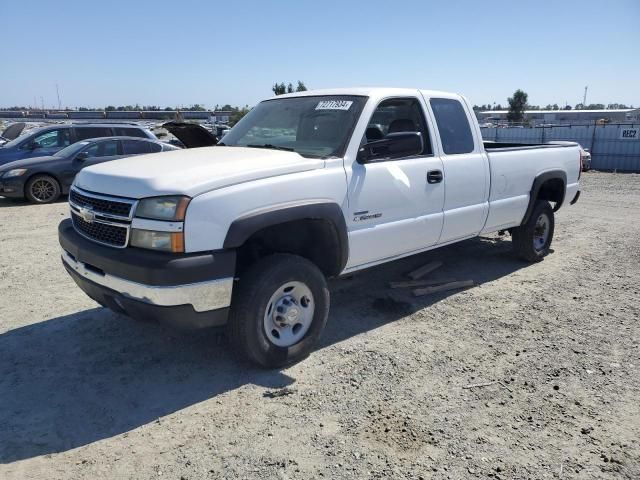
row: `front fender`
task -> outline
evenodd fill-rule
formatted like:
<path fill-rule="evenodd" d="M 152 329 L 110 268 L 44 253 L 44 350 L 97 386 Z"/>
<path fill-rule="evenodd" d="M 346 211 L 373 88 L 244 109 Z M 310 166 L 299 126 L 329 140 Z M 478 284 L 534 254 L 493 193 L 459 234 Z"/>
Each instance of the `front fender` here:
<path fill-rule="evenodd" d="M 344 269 L 348 260 L 349 253 L 347 228 L 344 216 L 341 208 L 338 204 L 330 202 L 316 202 L 290 206 L 254 213 L 234 220 L 230 226 L 224 241 L 223 248 L 237 248 L 244 244 L 253 234 L 265 228 L 297 220 L 325 220 L 335 227 L 340 246 L 340 270 Z"/>

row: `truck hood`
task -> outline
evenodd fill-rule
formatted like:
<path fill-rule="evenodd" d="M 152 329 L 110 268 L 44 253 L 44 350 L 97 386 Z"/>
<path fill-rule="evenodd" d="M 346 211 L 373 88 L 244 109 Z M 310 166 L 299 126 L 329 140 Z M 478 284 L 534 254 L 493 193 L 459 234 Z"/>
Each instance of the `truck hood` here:
<path fill-rule="evenodd" d="M 188 150 L 183 150 L 137 156 L 108 162 L 84 168 L 76 176 L 75 183 L 78 187 L 93 192 L 138 199 L 153 196 L 182 194 L 192 197 L 216 189 L 254 180 L 323 168 L 324 160 L 305 158 L 296 153 L 264 149 L 237 147 L 204 147 Z"/>

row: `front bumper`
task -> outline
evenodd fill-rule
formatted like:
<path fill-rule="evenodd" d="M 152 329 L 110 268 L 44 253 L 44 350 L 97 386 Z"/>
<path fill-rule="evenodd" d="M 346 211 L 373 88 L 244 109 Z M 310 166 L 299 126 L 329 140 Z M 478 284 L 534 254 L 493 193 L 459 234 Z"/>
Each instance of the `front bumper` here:
<path fill-rule="evenodd" d="M 168 254 L 138 249 L 116 249 L 98 244 L 82 237 L 74 230 L 70 220 L 64 220 L 59 227 L 59 240 L 63 249 L 62 260 L 67 271 L 82 290 L 101 305 L 134 318 L 148 319 L 184 328 L 198 328 L 225 324 L 231 300 L 235 262 L 235 251 L 224 251 L 201 254 Z"/>
<path fill-rule="evenodd" d="M 4 180 L 0 179 L 0 196 L 11 198 L 24 198 L 24 182 L 20 180 L 16 179 L 10 179 Z"/>

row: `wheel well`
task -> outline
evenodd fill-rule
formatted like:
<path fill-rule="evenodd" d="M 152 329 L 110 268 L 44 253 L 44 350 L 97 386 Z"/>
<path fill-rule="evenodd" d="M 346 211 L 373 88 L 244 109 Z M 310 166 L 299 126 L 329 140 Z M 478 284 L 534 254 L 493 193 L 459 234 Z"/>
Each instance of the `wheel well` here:
<path fill-rule="evenodd" d="M 564 181 L 559 178 L 551 178 L 553 179 L 546 180 L 541 186 L 538 192 L 537 199 L 551 201 L 556 203 L 556 208 L 553 210 L 557 210 L 564 199 L 565 192 L 565 188 Z"/>
<path fill-rule="evenodd" d="M 320 219 L 300 219 L 281 223 L 269 226 L 259 230 L 252 234 L 237 250 L 237 269 L 240 273 L 256 261 L 268 255 L 276 253 L 287 253 L 301 256 L 316 264 L 326 276 L 337 276 L 343 267 L 340 238 L 336 228 L 331 221 Z"/>

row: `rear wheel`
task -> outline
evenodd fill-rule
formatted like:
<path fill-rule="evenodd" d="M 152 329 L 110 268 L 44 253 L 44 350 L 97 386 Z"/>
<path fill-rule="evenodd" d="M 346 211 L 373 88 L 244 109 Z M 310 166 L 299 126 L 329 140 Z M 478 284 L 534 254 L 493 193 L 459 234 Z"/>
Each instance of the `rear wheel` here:
<path fill-rule="evenodd" d="M 44 204 L 54 202 L 60 197 L 61 191 L 60 185 L 56 179 L 48 175 L 36 175 L 27 182 L 25 189 L 25 195 L 30 202 L 35 203 Z"/>
<path fill-rule="evenodd" d="M 312 262 L 299 256 L 287 254 L 275 254 L 261 260 L 241 276 L 234 293 L 229 320 L 227 327 L 231 344 L 239 355 L 266 368 L 277 368 L 298 362 L 310 354 L 323 330 L 327 320 L 329 308 L 329 292 L 324 275 Z"/>
<path fill-rule="evenodd" d="M 536 262 L 540 261 L 548 254 L 552 240 L 555 226 L 553 210 L 548 202 L 538 200 L 526 224 L 512 230 L 512 239 L 514 250 L 521 259 L 531 262 Z"/>

